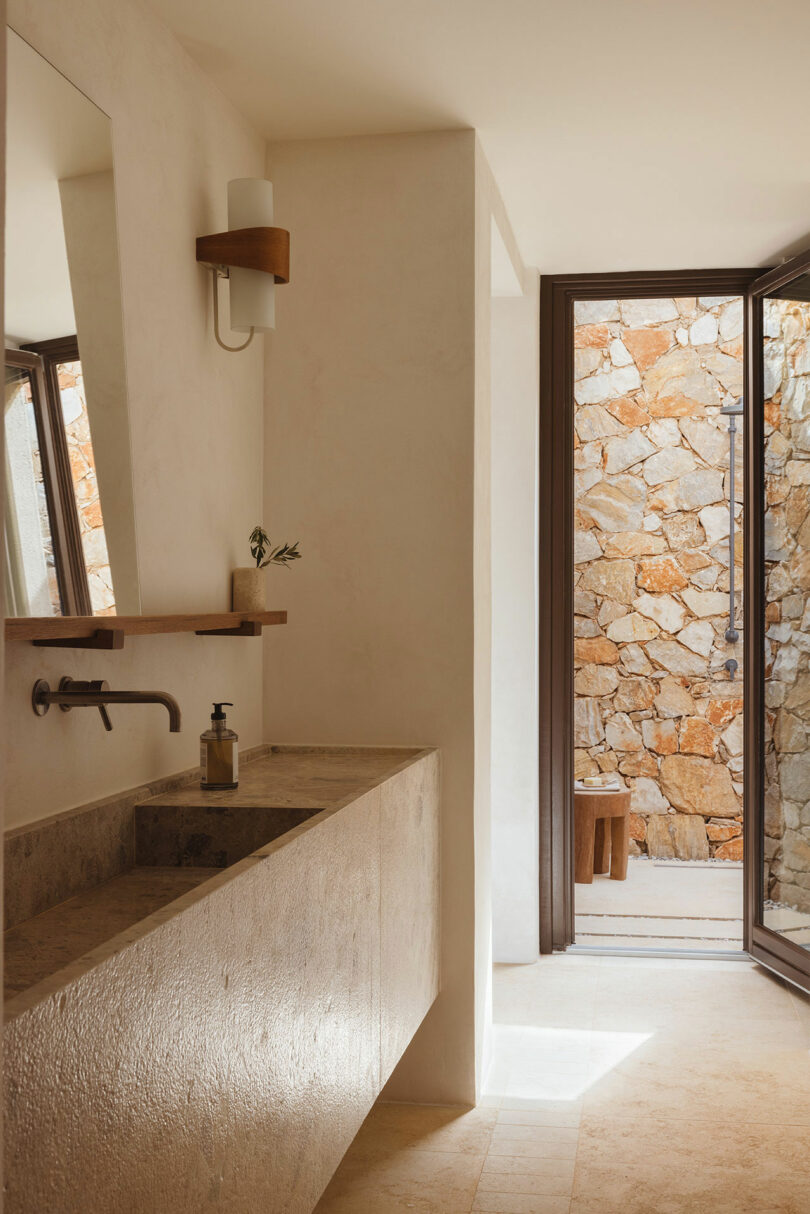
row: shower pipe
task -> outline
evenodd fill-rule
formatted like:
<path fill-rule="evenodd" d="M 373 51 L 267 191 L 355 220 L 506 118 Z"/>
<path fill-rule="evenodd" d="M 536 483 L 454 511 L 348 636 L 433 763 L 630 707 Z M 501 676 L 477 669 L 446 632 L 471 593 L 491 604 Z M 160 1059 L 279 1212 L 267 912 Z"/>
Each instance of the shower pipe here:
<path fill-rule="evenodd" d="M 733 644 L 739 640 L 739 634 L 735 627 L 735 451 L 736 417 L 742 415 L 744 410 L 743 399 L 741 396 L 735 403 L 722 407 L 719 413 L 729 417 L 730 476 L 729 513 L 729 626 L 725 633 L 725 640 Z M 731 677 L 734 678 L 734 671 L 730 671 Z"/>

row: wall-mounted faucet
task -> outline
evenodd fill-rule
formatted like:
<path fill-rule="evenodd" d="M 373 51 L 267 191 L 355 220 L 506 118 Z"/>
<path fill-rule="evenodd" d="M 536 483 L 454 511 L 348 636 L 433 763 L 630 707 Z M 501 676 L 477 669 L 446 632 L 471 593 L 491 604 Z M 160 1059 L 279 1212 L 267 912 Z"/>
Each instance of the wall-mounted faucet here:
<path fill-rule="evenodd" d="M 734 682 L 737 669 L 738 669 L 738 664 L 737 660 L 733 658 L 729 658 L 724 663 L 724 668 L 728 671 L 730 680 Z"/>
<path fill-rule="evenodd" d="M 51 704 L 56 704 L 65 712 L 75 707 L 88 706 L 98 707 L 105 729 L 109 732 L 113 727 L 105 706 L 112 704 L 133 704 L 154 703 L 164 705 L 168 710 L 170 732 L 181 732 L 181 712 L 177 701 L 167 693 L 156 691 L 111 691 L 105 680 L 80 681 L 66 676 L 60 680 L 58 690 L 52 691 L 46 680 L 37 680 L 32 691 L 32 707 L 36 715 L 43 716 L 47 713 Z"/>

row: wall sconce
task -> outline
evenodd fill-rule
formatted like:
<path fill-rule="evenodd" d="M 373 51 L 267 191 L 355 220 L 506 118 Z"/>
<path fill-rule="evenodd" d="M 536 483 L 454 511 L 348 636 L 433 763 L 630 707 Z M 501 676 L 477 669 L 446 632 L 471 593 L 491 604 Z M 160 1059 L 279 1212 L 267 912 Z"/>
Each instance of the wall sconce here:
<path fill-rule="evenodd" d="M 217 342 L 225 350 L 234 352 L 247 348 L 255 332 L 275 329 L 275 284 L 289 282 L 289 232 L 273 226 L 273 184 L 265 179 L 239 178 L 228 183 L 228 231 L 196 238 L 196 260 L 212 270 L 214 330 Z M 236 332 L 246 332 L 250 335 L 242 345 L 230 346 L 223 342 L 219 330 L 219 294 L 218 281 L 220 277 L 228 278 L 230 287 L 230 326 Z"/>

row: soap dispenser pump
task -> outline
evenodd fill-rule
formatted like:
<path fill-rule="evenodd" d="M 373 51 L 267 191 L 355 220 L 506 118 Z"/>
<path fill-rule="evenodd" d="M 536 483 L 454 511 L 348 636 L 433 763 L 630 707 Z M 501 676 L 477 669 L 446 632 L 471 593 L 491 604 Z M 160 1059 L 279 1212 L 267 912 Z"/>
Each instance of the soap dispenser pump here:
<path fill-rule="evenodd" d="M 210 728 L 200 735 L 200 761 L 202 769 L 201 788 L 211 790 L 235 789 L 238 785 L 238 735 L 234 731 L 227 728 L 226 715 L 223 710 L 224 706 L 232 706 L 232 702 L 214 702 Z"/>

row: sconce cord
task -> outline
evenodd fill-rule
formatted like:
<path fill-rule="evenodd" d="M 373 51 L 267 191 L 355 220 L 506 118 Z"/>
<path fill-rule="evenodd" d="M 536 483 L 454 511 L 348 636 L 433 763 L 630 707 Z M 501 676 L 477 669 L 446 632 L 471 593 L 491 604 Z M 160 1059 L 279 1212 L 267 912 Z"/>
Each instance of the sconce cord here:
<path fill-rule="evenodd" d="M 219 299 L 218 282 L 220 275 L 218 269 L 212 268 L 213 286 L 213 313 L 215 337 L 220 347 L 229 352 L 237 352 L 243 350 L 249 345 L 253 338 L 255 330 L 252 326 L 247 339 L 243 344 L 236 346 L 232 346 L 225 343 L 220 336 L 219 325 Z"/>

